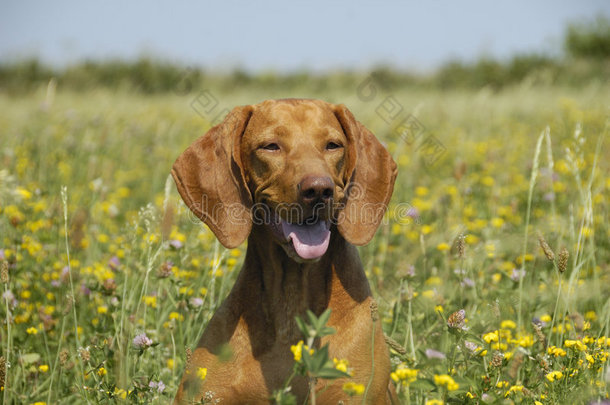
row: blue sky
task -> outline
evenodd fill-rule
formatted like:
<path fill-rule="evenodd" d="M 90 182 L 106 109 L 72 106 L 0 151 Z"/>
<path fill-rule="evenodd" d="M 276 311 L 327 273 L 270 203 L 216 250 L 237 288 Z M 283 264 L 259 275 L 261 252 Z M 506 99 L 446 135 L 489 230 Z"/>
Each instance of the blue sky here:
<path fill-rule="evenodd" d="M 590 19 L 600 13 L 610 17 L 610 0 L 569 1 L 563 0 L 523 1 L 351 1 L 347 0 L 309 1 L 193 1 L 109 0 L 101 2 L 57 0 L 53 1 L 3 0 L 0 6 L 0 62 L 35 56 L 52 65 L 61 66 L 85 59 L 133 59 L 145 55 L 165 60 L 215 69 L 240 67 L 254 71 L 268 70 L 289 71 L 308 69 L 319 71 L 344 68 L 363 69 L 380 64 L 417 70 L 433 68 L 450 59 L 472 60 L 482 55 L 505 58 L 517 52 L 542 51 L 550 53 L 559 51 L 566 22 Z"/>

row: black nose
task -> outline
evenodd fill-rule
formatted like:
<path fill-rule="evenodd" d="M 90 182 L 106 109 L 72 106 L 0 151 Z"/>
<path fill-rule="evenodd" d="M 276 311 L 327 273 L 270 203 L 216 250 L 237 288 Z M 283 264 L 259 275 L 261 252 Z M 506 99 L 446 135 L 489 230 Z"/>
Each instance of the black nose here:
<path fill-rule="evenodd" d="M 298 185 L 299 194 L 302 201 L 307 204 L 328 203 L 333 198 L 334 190 L 334 184 L 331 178 L 327 176 L 316 176 L 310 175 L 303 178 L 302 180 Z"/>

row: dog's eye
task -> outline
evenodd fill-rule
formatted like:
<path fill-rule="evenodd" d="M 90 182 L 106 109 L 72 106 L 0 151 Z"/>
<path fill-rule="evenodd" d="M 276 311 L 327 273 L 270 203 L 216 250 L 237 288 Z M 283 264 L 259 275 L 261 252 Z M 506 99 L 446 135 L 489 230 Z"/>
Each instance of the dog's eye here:
<path fill-rule="evenodd" d="M 278 144 L 276 143 L 267 143 L 269 144 L 262 145 L 261 148 L 270 151 L 278 151 L 280 148 Z"/>
<path fill-rule="evenodd" d="M 333 150 L 337 149 L 342 148 L 342 145 L 339 144 L 334 142 L 329 142 L 326 147 L 326 150 Z"/>

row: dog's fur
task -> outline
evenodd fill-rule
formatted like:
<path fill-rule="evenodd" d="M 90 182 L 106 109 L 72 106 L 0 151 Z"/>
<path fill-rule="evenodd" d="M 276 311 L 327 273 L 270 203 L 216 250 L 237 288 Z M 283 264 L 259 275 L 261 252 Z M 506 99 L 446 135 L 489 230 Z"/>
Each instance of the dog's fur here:
<path fill-rule="evenodd" d="M 290 347 L 303 338 L 295 322 L 295 316 L 305 317 L 307 309 L 319 315 L 329 307 L 332 311 L 328 324 L 337 332 L 316 342 L 321 346 L 328 343 L 330 358 L 347 359 L 353 372 L 352 381 L 367 386 L 366 402 L 372 404 L 391 404 L 390 363 L 380 322 L 376 321 L 375 304 L 355 245 L 367 244 L 375 233 L 391 196 L 397 172 L 393 159 L 370 131 L 357 121 L 346 107 L 317 100 L 285 99 L 234 108 L 222 122 L 192 144 L 175 162 L 172 171 L 179 192 L 189 208 L 206 223 L 225 247 L 234 248 L 249 238 L 245 261 L 233 289 L 210 321 L 185 371 L 175 402 L 184 404 L 199 400 L 209 391 L 224 404 L 268 404 L 273 391 L 282 388 L 290 374 L 294 362 Z M 299 223 L 312 220 L 331 224 L 329 246 L 321 257 L 304 259 L 276 226 L 278 222 Z M 318 404 L 336 404 L 350 399 L 342 389 L 345 379 L 319 380 L 315 389 Z M 309 389 L 305 378 L 295 378 L 290 386 L 299 404 L 307 400 Z M 196 373 L 199 368 L 208 368 L 203 384 Z M 281 210 L 286 203 L 299 210 Z"/>

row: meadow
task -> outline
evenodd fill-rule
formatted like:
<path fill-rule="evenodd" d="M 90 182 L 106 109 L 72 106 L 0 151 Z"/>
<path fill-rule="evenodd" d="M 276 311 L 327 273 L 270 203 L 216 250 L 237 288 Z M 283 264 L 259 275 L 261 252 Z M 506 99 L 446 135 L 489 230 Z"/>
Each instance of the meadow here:
<path fill-rule="evenodd" d="M 230 289 L 243 260 L 245 247 L 226 251 L 204 225 L 194 220 L 178 196 L 168 172 L 175 158 L 230 107 L 281 97 L 311 97 L 344 104 L 386 144 L 400 168 L 389 212 L 375 239 L 359 250 L 378 305 L 379 320 L 392 343 L 393 380 L 403 404 L 586 404 L 609 400 L 610 304 L 610 160 L 608 132 L 608 82 L 597 80 L 575 87 L 525 81 L 500 89 L 487 87 L 439 90 L 404 86 L 384 86 L 373 77 L 362 76 L 355 86 L 331 79 L 324 87 L 293 86 L 290 90 L 250 85 L 227 87 L 208 80 L 206 87 L 177 87 L 175 91 L 150 94 L 96 87 L 83 91 L 66 90 L 52 81 L 21 94 L 0 93 L 0 234 L 1 404 L 169 403 L 176 391 L 186 361 L 208 320 Z M 362 387 L 346 386 L 355 405 L 364 399 Z M 350 368 L 339 360 L 336 368 Z"/>

